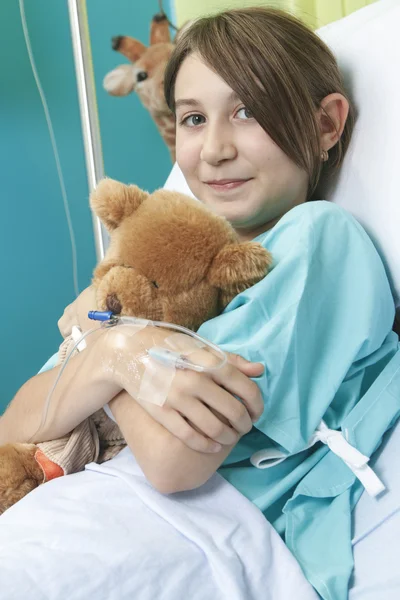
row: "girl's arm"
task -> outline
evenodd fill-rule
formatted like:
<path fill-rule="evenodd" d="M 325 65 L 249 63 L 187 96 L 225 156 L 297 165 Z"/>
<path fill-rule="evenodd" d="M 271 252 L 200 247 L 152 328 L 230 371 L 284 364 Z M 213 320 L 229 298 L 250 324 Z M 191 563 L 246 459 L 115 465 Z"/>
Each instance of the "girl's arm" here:
<path fill-rule="evenodd" d="M 124 390 L 110 402 L 110 407 L 127 443 L 150 483 L 159 491 L 166 494 L 192 489 L 198 487 L 207 481 L 224 461 L 241 436 L 229 426 L 232 424 L 217 411 L 212 411 L 216 416 L 213 428 L 208 433 L 213 439 L 221 439 L 224 433 L 223 426 L 228 427 L 232 435 L 233 442 L 223 444 L 217 452 L 210 452 L 213 443 L 211 439 L 206 439 L 194 429 L 175 417 L 178 416 L 174 410 L 147 404 L 146 410 L 130 397 Z M 253 413 L 254 420 L 260 414 L 262 405 L 260 393 L 256 384 L 248 378 L 260 375 L 263 369 L 261 365 L 248 362 L 235 355 L 229 355 L 230 363 L 220 375 L 221 381 L 232 393 L 241 397 Z M 217 395 L 218 391 L 217 384 L 211 382 L 209 393 Z M 234 406 L 237 401 L 233 396 L 227 396 L 225 400 Z M 189 390 L 193 384 L 189 376 L 187 384 Z M 190 396 L 181 390 L 189 402 Z M 171 388 L 171 400 L 175 391 Z M 249 430 L 244 428 L 242 434 Z"/>
<path fill-rule="evenodd" d="M 70 360 L 53 395 L 45 427 L 35 435 L 42 417 L 45 401 L 58 373 L 59 367 L 33 377 L 19 391 L 4 415 L 0 418 L 0 445 L 10 442 L 46 441 L 66 434 L 87 417 L 108 402 L 127 442 L 150 483 L 162 493 L 171 493 L 196 488 L 209 479 L 232 449 L 241 435 L 231 427 L 232 422 L 243 434 L 249 430 L 247 409 L 232 394 L 240 396 L 251 411 L 254 419 L 259 415 L 261 402 L 256 385 L 246 376 L 258 376 L 261 366 L 241 361 L 239 357 L 230 357 L 231 364 L 226 366 L 219 375 L 222 387 L 231 389 L 231 395 L 205 374 L 177 373 L 177 381 L 170 391 L 171 401 L 190 405 L 197 401 L 202 409 L 197 422 L 199 427 L 190 426 L 175 409 L 148 404 L 147 411 L 110 379 L 104 375 L 98 367 L 99 361 L 99 338 L 84 352 Z M 192 394 L 196 383 L 209 391 L 216 403 L 220 402 L 220 411 L 205 408 Z M 217 438 L 221 443 L 217 452 L 212 451 Z M 220 413 L 224 412 L 230 417 L 230 421 Z M 212 437 L 204 436 L 204 430 Z"/>
<path fill-rule="evenodd" d="M 80 353 L 69 360 L 52 396 L 47 420 L 43 429 L 37 432 L 48 395 L 61 368 L 61 365 L 33 377 L 24 384 L 17 393 L 4 414 L 0 418 L 0 445 L 9 442 L 45 441 L 58 438 L 66 434 L 114 397 L 122 388 L 106 378 L 100 367 L 99 357 L 103 340 L 100 339 L 101 332 L 96 332 L 85 338 L 90 350 Z M 92 322 L 87 317 L 88 311 L 96 306 L 94 287 L 88 286 L 73 303 L 67 306 L 58 324 L 63 337 L 69 336 L 73 325 L 78 325 L 84 332 L 94 327 Z"/>
<path fill-rule="evenodd" d="M 146 477 L 153 487 L 163 494 L 169 494 L 196 488 L 206 482 L 220 466 L 235 444 L 222 446 L 220 451 L 216 453 L 201 452 L 193 450 L 151 416 L 126 392 L 122 392 L 110 402 L 110 407 L 128 445 Z"/>
<path fill-rule="evenodd" d="M 140 380 L 133 381 L 125 367 L 153 343 L 159 344 L 165 334 L 162 330 L 151 328 L 133 336 L 125 329 L 96 332 L 87 338 L 88 348 L 68 362 L 52 396 L 45 427 L 38 431 L 47 398 L 61 367 L 56 368 L 34 377 L 21 388 L 0 421 L 0 445 L 9 442 L 46 441 L 65 435 L 91 414 L 109 402 L 123 389 L 127 389 L 131 396 L 136 397 Z M 262 403 L 258 388 L 233 364 L 228 364 L 212 378 L 206 374 L 177 371 L 165 407 L 160 408 L 145 401 L 144 407 L 150 416 L 171 432 L 169 439 L 176 438 L 199 453 L 215 452 L 215 441 L 229 449 L 237 442 L 240 433 L 245 433 L 251 429 L 251 418 L 256 419 L 261 413 Z M 61 330 L 70 328 L 69 315 L 71 311 L 79 315 L 79 325 L 84 329 L 89 325 L 81 322 L 93 304 L 92 292 L 86 290 L 72 307 L 68 308 L 59 324 Z M 133 410 L 132 405 L 124 418 L 120 411 L 119 423 L 122 429 L 126 429 Z M 130 428 L 127 432 L 128 444 L 132 437 Z M 246 362 L 244 370 L 255 367 Z M 136 371 L 144 370 L 139 361 Z M 242 399 L 244 403 L 240 402 L 234 395 Z M 230 362 L 237 360 L 231 357 Z M 160 463 L 156 460 L 157 469 Z"/>
<path fill-rule="evenodd" d="M 0 419 L 0 445 L 10 442 L 34 442 L 51 440 L 63 436 L 100 408 L 116 395 L 122 388 L 106 377 L 99 366 L 97 357 L 100 351 L 98 344 L 102 340 L 98 339 L 92 342 L 91 351 L 81 353 L 71 358 L 66 367 L 52 396 L 47 419 L 44 427 L 37 433 L 41 420 L 46 400 L 58 374 L 61 366 L 55 368 L 35 376 L 26 382 L 19 390 L 4 414 Z"/>

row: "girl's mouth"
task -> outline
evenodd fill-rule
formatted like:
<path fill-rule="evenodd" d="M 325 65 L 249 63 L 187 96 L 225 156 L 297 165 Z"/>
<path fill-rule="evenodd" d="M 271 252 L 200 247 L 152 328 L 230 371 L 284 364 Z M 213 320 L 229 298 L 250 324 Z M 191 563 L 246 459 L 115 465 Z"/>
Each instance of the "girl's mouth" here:
<path fill-rule="evenodd" d="M 215 191 L 227 191 L 238 188 L 252 179 L 222 179 L 220 180 L 213 180 L 205 183 Z"/>

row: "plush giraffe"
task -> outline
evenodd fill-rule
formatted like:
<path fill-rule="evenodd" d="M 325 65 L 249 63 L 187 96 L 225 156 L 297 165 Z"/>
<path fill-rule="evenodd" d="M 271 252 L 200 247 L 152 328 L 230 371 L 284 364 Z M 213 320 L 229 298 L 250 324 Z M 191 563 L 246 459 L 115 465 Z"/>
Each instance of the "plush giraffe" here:
<path fill-rule="evenodd" d="M 175 162 L 175 118 L 165 102 L 163 86 L 165 67 L 174 48 L 174 44 L 171 39 L 168 20 L 165 14 L 161 13 L 154 16 L 152 20 L 150 34 L 150 46 L 146 46 L 136 39 L 126 36 L 117 36 L 112 39 L 112 48 L 126 57 L 133 64 L 124 64 L 109 72 L 104 79 L 103 86 L 108 93 L 115 96 L 126 96 L 135 90 L 143 105 L 147 108 L 156 124 L 158 129 L 170 152 L 172 162 Z"/>

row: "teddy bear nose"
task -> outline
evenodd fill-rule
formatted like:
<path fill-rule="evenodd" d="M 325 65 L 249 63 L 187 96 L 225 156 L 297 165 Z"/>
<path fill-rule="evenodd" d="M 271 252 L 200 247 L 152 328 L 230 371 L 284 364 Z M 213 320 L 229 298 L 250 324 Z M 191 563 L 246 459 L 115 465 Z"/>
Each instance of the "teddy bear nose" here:
<path fill-rule="evenodd" d="M 107 295 L 106 302 L 107 308 L 115 314 L 120 314 L 122 309 L 122 307 L 117 295 L 114 293 Z"/>

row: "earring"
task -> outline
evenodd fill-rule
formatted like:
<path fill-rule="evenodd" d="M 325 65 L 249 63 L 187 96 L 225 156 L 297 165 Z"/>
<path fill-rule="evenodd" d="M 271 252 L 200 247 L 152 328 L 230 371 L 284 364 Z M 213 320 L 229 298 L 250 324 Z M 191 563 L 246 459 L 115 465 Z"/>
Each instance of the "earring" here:
<path fill-rule="evenodd" d="M 328 160 L 329 156 L 328 152 L 327 150 L 323 150 L 321 153 L 321 158 L 322 162 L 326 162 Z"/>

